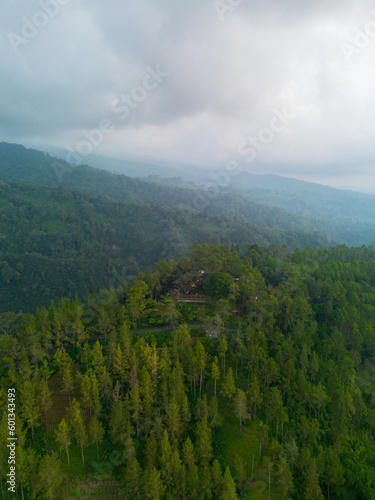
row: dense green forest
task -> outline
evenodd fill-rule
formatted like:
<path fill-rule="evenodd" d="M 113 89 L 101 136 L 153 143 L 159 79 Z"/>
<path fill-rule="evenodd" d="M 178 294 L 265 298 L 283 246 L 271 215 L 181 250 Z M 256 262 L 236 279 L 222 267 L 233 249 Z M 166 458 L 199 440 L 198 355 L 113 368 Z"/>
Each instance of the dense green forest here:
<path fill-rule="evenodd" d="M 267 194 L 269 204 L 285 204 L 290 212 L 264 204 L 259 193 L 240 193 L 229 187 L 208 193 L 203 187 L 177 181 L 147 182 L 61 161 L 38 151 L 4 143 L 0 144 L 0 406 L 15 405 L 17 443 L 16 498 L 175 499 L 318 499 L 371 500 L 375 499 L 375 251 L 370 247 L 329 246 L 335 240 L 357 245 L 374 241 L 374 225 L 316 214 L 291 214 L 292 206 L 299 211 L 299 194 Z M 3 410 L 0 422 L 0 471 L 2 499 L 15 498 L 8 491 L 8 414 Z M 305 197 L 303 211 L 308 211 L 313 198 Z"/>
<path fill-rule="evenodd" d="M 375 221 L 373 216 L 375 205 L 373 197 L 359 194 L 344 195 L 339 191 L 331 189 L 326 194 L 323 185 L 318 193 L 275 193 L 267 190 L 243 191 L 234 187 L 237 176 L 232 176 L 229 180 L 229 185 L 223 187 L 222 182 L 214 183 L 209 190 L 207 186 L 175 182 L 179 185 L 167 184 L 165 180 L 155 177 L 158 182 L 151 182 L 122 175 L 118 175 L 84 165 L 74 165 L 39 151 L 3 142 L 0 146 L 0 180 L 14 183 L 24 183 L 54 187 L 60 186 L 73 187 L 89 195 L 103 196 L 115 201 L 135 204 L 154 203 L 182 208 L 196 214 L 205 213 L 214 216 L 226 216 L 245 223 L 249 222 L 268 231 L 319 234 L 332 244 L 343 243 L 354 246 L 375 244 Z M 358 214 L 360 206 L 365 207 L 363 218 Z M 302 247 L 307 246 L 302 239 L 297 244 Z M 272 239 L 273 243 L 281 243 Z"/>
<path fill-rule="evenodd" d="M 324 238 L 306 233 L 295 233 L 260 227 L 228 216 L 212 216 L 202 212 L 193 212 L 178 208 L 152 203 L 144 205 L 115 202 L 103 197 L 95 197 L 67 187 L 50 188 L 25 184 L 2 183 L 0 187 L 0 312 L 8 310 L 30 312 L 41 306 L 65 297 L 82 299 L 85 293 L 116 286 L 127 277 L 135 275 L 141 270 L 163 258 L 173 258 L 187 255 L 188 249 L 195 241 L 199 243 L 215 243 L 242 244 L 249 241 L 264 245 L 272 243 L 285 244 L 292 247 L 325 244 Z"/>
<path fill-rule="evenodd" d="M 15 389 L 17 448 L 17 498 L 30 499 L 106 498 L 133 499 L 302 499 L 374 500 L 375 494 L 375 252 L 371 247 L 349 248 L 345 245 L 291 250 L 284 245 L 230 247 L 225 245 L 193 244 L 186 257 L 160 262 L 117 288 L 87 295 L 84 301 L 63 299 L 58 304 L 40 308 L 33 314 L 3 313 L 0 317 L 1 408 L 6 408 L 9 388 Z M 2 497 L 8 499 L 6 476 L 9 470 L 7 442 L 8 432 L 7 414 L 3 410 L 0 423 L 0 466 Z"/>

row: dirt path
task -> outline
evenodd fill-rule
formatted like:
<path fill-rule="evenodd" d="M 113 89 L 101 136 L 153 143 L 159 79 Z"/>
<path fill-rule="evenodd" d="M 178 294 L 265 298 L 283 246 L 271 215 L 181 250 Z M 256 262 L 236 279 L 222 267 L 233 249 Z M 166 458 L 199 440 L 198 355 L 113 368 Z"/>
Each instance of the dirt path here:
<path fill-rule="evenodd" d="M 171 331 L 176 329 L 180 327 L 182 325 L 178 325 L 175 327 L 167 327 L 151 328 L 139 330 L 137 330 L 133 333 L 139 333 L 156 332 Z M 203 329 L 207 328 L 206 325 L 200 324 L 195 325 L 191 324 L 187 324 L 188 329 Z"/>

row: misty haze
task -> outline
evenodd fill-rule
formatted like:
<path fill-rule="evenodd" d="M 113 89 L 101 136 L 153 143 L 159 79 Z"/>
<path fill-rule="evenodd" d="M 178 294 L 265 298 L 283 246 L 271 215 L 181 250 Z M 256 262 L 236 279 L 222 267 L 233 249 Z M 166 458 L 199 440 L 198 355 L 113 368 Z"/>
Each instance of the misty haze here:
<path fill-rule="evenodd" d="M 370 0 L 256 2 L 252 0 L 155 0 L 123 1 L 20 0 L 5 2 L 1 19 L 0 170 L 0 475 L 1 499 L 142 499 L 375 500 L 375 122 L 375 10 Z"/>

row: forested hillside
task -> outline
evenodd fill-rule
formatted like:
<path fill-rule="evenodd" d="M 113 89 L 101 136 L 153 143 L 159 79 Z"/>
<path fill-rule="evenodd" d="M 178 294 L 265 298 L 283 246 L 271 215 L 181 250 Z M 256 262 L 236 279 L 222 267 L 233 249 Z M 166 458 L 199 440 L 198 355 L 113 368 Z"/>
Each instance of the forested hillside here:
<path fill-rule="evenodd" d="M 17 447 L 17 498 L 34 499 L 102 498 L 183 499 L 270 499 L 318 500 L 322 499 L 373 500 L 375 496 L 375 252 L 370 248 L 351 249 L 345 246 L 291 251 L 287 247 L 250 245 L 241 257 L 237 250 L 223 245 L 194 245 L 186 257 L 170 262 L 163 261 L 118 289 L 88 296 L 83 304 L 65 299 L 59 304 L 22 317 L 9 314 L 0 315 L 1 406 L 5 408 L 9 388 L 15 388 Z M 7 471 L 7 414 L 2 412 L 0 424 L 0 471 L 3 498 L 9 499 L 5 479 Z"/>
<path fill-rule="evenodd" d="M 49 188 L 24 184 L 2 183 L 0 187 L 0 311 L 15 311 L 32 312 L 36 308 L 66 296 L 83 298 L 87 291 L 94 292 L 106 287 L 117 287 L 119 282 L 161 259 L 184 256 L 193 242 L 239 244 L 249 242 L 261 244 L 286 244 L 293 247 L 326 244 L 325 240 L 317 235 L 289 232 L 259 227 L 254 224 L 225 216 L 211 216 L 203 212 L 194 212 L 153 203 L 143 205 L 114 202 L 102 197 L 95 197 L 67 187 Z"/>
<path fill-rule="evenodd" d="M 283 190 L 281 185 L 278 189 L 273 190 L 269 189 L 259 189 L 249 186 L 248 189 L 249 196 L 255 201 L 276 207 L 284 208 L 291 213 L 301 213 L 312 216 L 319 214 L 324 214 L 330 217 L 337 218 L 346 218 L 361 223 L 374 223 L 375 203 L 375 196 L 348 190 L 338 190 L 323 186 L 316 190 L 303 189 L 293 192 L 287 192 Z"/>
<path fill-rule="evenodd" d="M 162 179 L 157 183 L 114 174 L 83 165 L 73 165 L 36 150 L 27 149 L 20 145 L 0 143 L 0 181 L 6 181 L 54 187 L 60 186 L 73 187 L 89 195 L 109 197 L 111 200 L 135 204 L 155 203 L 182 208 L 197 214 L 205 213 L 214 216 L 227 216 L 262 227 L 266 231 L 286 231 L 296 233 L 317 233 L 328 240 L 331 244 L 340 243 L 358 246 L 375 243 L 375 220 L 372 215 L 375 208 L 375 201 L 370 197 L 356 193 L 346 198 L 339 191 L 319 186 L 323 189 L 317 193 L 276 193 L 269 191 L 244 192 L 231 186 L 237 177 L 233 175 L 227 187 L 221 187 L 211 180 L 211 187 L 177 182 L 185 187 L 168 184 Z M 365 214 L 362 218 L 352 217 L 348 211 L 364 205 Z M 332 197 L 339 197 L 340 203 L 333 201 Z M 306 246 L 301 240 L 299 246 Z M 277 206 L 284 205 L 286 210 Z M 330 210 L 336 206 L 334 213 Z"/>

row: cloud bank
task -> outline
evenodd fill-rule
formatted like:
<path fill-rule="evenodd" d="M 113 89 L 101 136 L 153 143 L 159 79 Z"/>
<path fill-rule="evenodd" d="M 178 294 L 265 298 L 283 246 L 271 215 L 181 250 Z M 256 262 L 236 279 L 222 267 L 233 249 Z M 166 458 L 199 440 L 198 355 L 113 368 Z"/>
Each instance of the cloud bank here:
<path fill-rule="evenodd" d="M 1 140 L 32 145 L 55 145 L 84 156 L 89 141 L 95 154 L 151 156 L 165 160 L 217 168 L 234 159 L 242 162 L 244 168 L 257 173 L 276 173 L 339 186 L 370 190 L 374 180 L 375 152 L 375 95 L 373 91 L 375 76 L 375 10 L 371 2 L 331 1 L 270 1 L 212 0 L 111 0 L 107 2 L 70 0 L 16 1 L 5 2 L 0 23 L 0 47 L 1 53 L 0 134 Z M 294 118 L 279 132 L 267 133 L 276 113 L 288 112 Z M 261 138 L 255 159 L 240 153 L 244 140 L 249 147 L 253 139 Z"/>

